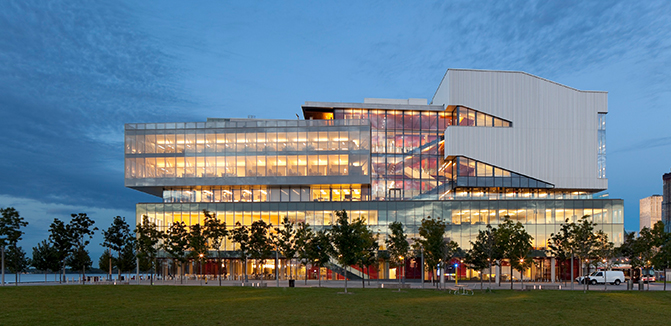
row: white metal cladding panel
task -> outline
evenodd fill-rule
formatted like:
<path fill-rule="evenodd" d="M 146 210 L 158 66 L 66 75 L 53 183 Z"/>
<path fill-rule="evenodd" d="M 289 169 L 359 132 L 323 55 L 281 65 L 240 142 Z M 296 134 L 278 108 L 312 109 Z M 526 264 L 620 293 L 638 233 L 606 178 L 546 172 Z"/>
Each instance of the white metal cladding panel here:
<path fill-rule="evenodd" d="M 597 112 L 607 112 L 607 92 L 583 92 L 523 73 L 511 72 L 449 70 L 447 78 L 449 82 L 449 105 L 462 105 L 512 121 L 514 128 L 462 127 L 449 127 L 446 132 L 445 155 L 463 155 L 554 184 L 557 188 L 578 189 L 607 189 L 607 179 L 597 179 Z"/>

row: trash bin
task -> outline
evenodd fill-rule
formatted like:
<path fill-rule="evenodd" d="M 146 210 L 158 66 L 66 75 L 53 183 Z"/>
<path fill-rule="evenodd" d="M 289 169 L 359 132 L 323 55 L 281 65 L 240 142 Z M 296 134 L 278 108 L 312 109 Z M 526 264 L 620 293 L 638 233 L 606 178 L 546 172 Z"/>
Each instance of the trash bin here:
<path fill-rule="evenodd" d="M 295 287 L 295 280 L 291 279 L 289 281 L 289 287 L 291 287 L 291 288 Z"/>
<path fill-rule="evenodd" d="M 627 289 L 628 291 L 633 290 L 633 282 L 630 278 L 628 281 L 627 279 Z"/>
<path fill-rule="evenodd" d="M 639 291 L 643 291 L 644 289 L 644 282 L 641 280 L 639 280 L 638 285 L 638 289 Z"/>

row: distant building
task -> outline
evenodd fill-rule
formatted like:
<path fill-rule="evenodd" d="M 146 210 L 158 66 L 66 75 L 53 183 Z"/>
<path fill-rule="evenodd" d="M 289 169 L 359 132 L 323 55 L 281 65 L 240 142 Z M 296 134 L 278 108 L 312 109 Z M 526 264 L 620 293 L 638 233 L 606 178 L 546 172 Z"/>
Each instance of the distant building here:
<path fill-rule="evenodd" d="M 662 221 L 664 222 L 666 231 L 671 233 L 671 173 L 667 173 L 663 175 L 663 191 L 662 214 Z"/>
<path fill-rule="evenodd" d="M 640 226 L 639 230 L 641 230 L 645 227 L 650 228 L 656 223 L 661 220 L 662 216 L 662 204 L 663 196 L 659 195 L 653 195 L 648 197 L 647 197 L 640 200 L 640 207 L 639 211 L 640 219 Z"/>

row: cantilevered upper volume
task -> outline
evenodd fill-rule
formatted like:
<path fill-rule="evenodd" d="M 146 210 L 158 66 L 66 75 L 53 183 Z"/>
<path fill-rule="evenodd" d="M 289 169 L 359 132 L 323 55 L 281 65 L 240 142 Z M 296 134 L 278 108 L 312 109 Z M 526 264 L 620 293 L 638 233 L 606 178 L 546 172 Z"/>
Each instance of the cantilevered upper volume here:
<path fill-rule="evenodd" d="M 444 135 L 444 154 L 446 158 L 464 157 L 552 185 L 557 189 L 567 189 L 579 191 L 594 192 L 607 189 L 608 184 L 605 174 L 605 115 L 608 111 L 607 92 L 578 90 L 523 72 L 449 69 L 432 99 L 431 105 L 443 105 L 449 110 L 468 113 L 456 113 L 458 122 L 446 127 Z M 510 122 L 508 128 L 495 128 L 495 119 Z"/>

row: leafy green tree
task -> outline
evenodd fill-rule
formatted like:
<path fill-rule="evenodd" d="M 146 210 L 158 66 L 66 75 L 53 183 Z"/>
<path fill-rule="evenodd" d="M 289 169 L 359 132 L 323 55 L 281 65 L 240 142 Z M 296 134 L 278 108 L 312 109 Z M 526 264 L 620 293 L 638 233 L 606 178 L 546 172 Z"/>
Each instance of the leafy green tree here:
<path fill-rule="evenodd" d="M 513 282 L 512 275 L 513 269 L 518 270 L 522 276 L 525 270 L 530 267 L 533 261 L 529 255 L 531 251 L 533 238 L 526 232 L 522 223 L 513 221 L 509 216 L 504 216 L 504 222 L 500 224 L 497 230 L 497 245 L 503 254 L 503 257 L 509 260 L 511 268 L 511 290 L 513 287 Z M 521 278 L 523 284 L 523 275 Z"/>
<path fill-rule="evenodd" d="M 180 267 L 180 283 L 183 283 L 184 265 L 187 261 L 187 250 L 189 247 L 189 236 L 186 225 L 183 221 L 178 222 L 174 222 L 167 231 L 164 236 L 163 248 L 173 259 L 173 261 L 178 262 Z"/>
<path fill-rule="evenodd" d="M 321 287 L 321 269 L 324 265 L 330 261 L 330 255 L 332 254 L 333 250 L 330 237 L 326 230 L 320 230 L 315 233 L 308 245 L 308 250 L 310 259 L 318 269 L 318 277 L 319 287 Z"/>
<path fill-rule="evenodd" d="M 431 274 L 432 281 L 435 283 L 436 279 L 436 267 L 443 262 L 444 255 L 449 251 L 446 247 L 447 244 L 444 238 L 444 234 L 446 229 L 446 224 L 441 218 L 433 218 L 429 217 L 423 219 L 418 230 L 419 232 L 420 238 L 414 240 L 423 247 L 425 264 Z"/>
<path fill-rule="evenodd" d="M 109 248 L 108 248 L 103 251 L 103 252 L 101 256 L 99 257 L 98 262 L 99 269 L 106 271 L 112 271 L 111 270 L 112 266 L 115 266 L 116 262 L 114 261 L 116 260 L 113 256 Z M 111 272 L 107 275 L 111 277 Z"/>
<path fill-rule="evenodd" d="M 596 237 L 594 230 L 596 224 L 592 222 L 589 215 L 584 215 L 576 224 L 573 233 L 573 244 L 574 252 L 582 263 L 584 258 L 587 262 L 587 271 L 586 275 L 589 275 L 590 258 L 594 256 L 595 250 L 597 244 Z M 589 282 L 585 281 L 586 290 L 589 290 Z"/>
<path fill-rule="evenodd" d="M 369 281 L 370 285 L 370 266 L 377 262 L 377 251 L 379 248 L 377 241 L 378 235 L 372 232 L 372 231 L 365 223 L 364 219 L 357 219 L 353 224 L 355 228 L 355 237 L 360 243 L 359 245 L 358 260 L 362 270 L 362 275 L 364 270 L 368 269 Z M 362 276 L 362 287 L 365 287 L 364 279 Z"/>
<path fill-rule="evenodd" d="M 136 250 L 136 239 L 131 238 L 127 242 L 123 247 L 119 259 L 115 261 L 115 263 L 120 272 L 125 272 L 128 274 L 135 270 L 137 266 L 138 256 Z M 153 284 L 153 273 L 151 260 L 144 259 L 149 263 L 146 269 L 140 269 L 143 271 L 152 272 L 151 279 L 151 284 Z M 143 267 L 142 263 L 140 266 Z"/>
<path fill-rule="evenodd" d="M 5 272 L 5 248 L 8 246 L 12 246 L 16 247 L 18 242 L 24 233 L 20 228 L 26 227 L 28 224 L 14 207 L 10 207 L 0 209 L 0 258 L 1 262 L 0 267 L 2 275 L 2 279 L 0 281 L 0 285 L 4 286 L 5 278 L 4 280 Z"/>
<path fill-rule="evenodd" d="M 72 219 L 68 224 L 69 235 L 70 235 L 73 248 L 70 259 L 68 261 L 68 265 L 74 269 L 82 271 L 82 284 L 85 284 L 86 270 L 93 264 L 86 248 L 94 234 L 98 229 L 92 226 L 95 222 L 88 217 L 86 213 L 80 213 L 78 214 L 71 214 Z"/>
<path fill-rule="evenodd" d="M 299 259 L 300 264 L 305 266 L 306 273 L 305 274 L 305 284 L 307 284 L 308 274 L 308 268 L 307 266 L 310 261 L 309 246 L 310 242 L 314 236 L 314 234 L 309 224 L 304 222 L 300 222 L 302 223 L 298 223 L 298 227 L 296 231 L 295 240 L 295 248 L 297 256 Z"/>
<path fill-rule="evenodd" d="M 607 272 L 610 268 L 612 260 L 614 256 L 614 244 L 608 239 L 608 235 L 602 230 L 598 230 L 595 234 L 595 248 L 594 252 L 595 256 L 599 259 L 596 265 L 598 265 L 599 260 L 603 263 L 604 267 L 604 272 L 608 273 Z M 607 283 L 609 282 L 604 282 L 604 290 L 607 290 Z M 605 274 L 604 277 L 605 280 Z"/>
<path fill-rule="evenodd" d="M 548 241 L 548 251 L 560 262 L 559 269 L 560 278 L 563 279 L 562 268 L 562 262 L 573 258 L 573 234 L 576 226 L 574 222 L 570 222 L 567 218 L 564 223 L 561 224 L 559 232 L 555 233 L 552 233 Z"/>
<path fill-rule="evenodd" d="M 651 260 L 653 265 L 655 269 L 662 270 L 664 277 L 664 291 L 666 291 L 666 273 L 667 269 L 671 268 L 671 234 L 664 231 L 664 223 L 660 221 L 654 225 L 653 229 L 659 232 L 655 232 L 657 239 L 657 244 L 659 248 L 654 255 Z"/>
<path fill-rule="evenodd" d="M 509 240 L 509 250 L 507 255 L 511 262 L 511 264 L 521 275 L 521 281 L 522 289 L 524 286 L 524 273 L 533 263 L 533 257 L 529 256 L 533 248 L 532 243 L 533 238 L 526 230 L 521 222 L 517 222 L 514 226 L 512 236 Z"/>
<path fill-rule="evenodd" d="M 257 270 L 257 275 L 261 274 L 261 278 L 263 281 L 265 272 L 263 269 L 266 259 L 270 257 L 273 249 L 272 243 L 269 235 L 269 231 L 273 226 L 260 219 L 253 222 L 250 229 L 249 246 L 250 258 L 256 260 Z"/>
<path fill-rule="evenodd" d="M 58 260 L 56 256 L 57 254 L 54 248 L 46 239 L 36 245 L 38 246 L 32 248 L 33 252 L 31 262 L 32 266 L 39 270 L 44 271 L 45 277 L 45 283 L 47 280 L 47 275 L 48 271 L 54 272 L 54 273 L 58 271 L 60 266 Z"/>
<path fill-rule="evenodd" d="M 405 262 L 410 250 L 410 245 L 404 230 L 403 223 L 396 221 L 389 225 L 390 234 L 385 241 L 391 262 L 396 266 L 399 272 L 399 284 L 404 280 L 405 272 L 404 274 Z M 401 291 L 401 287 L 399 286 L 399 291 Z"/>
<path fill-rule="evenodd" d="M 20 273 L 27 271 L 27 269 L 31 263 L 24 250 L 18 245 L 13 244 L 8 247 L 7 258 L 8 268 L 10 272 L 15 273 L 16 277 L 15 286 L 20 282 Z"/>
<path fill-rule="evenodd" d="M 331 229 L 331 234 L 333 246 L 333 256 L 344 269 L 358 262 L 358 258 L 360 242 L 355 233 L 355 227 L 349 221 L 348 215 L 345 210 L 335 212 L 337 218 Z M 345 275 L 345 293 L 348 293 L 347 285 L 347 275 Z"/>
<path fill-rule="evenodd" d="M 59 219 L 55 218 L 53 222 L 50 224 L 49 233 L 49 241 L 54 249 L 55 255 L 60 264 L 61 275 L 58 282 L 62 284 L 65 273 L 65 268 L 67 263 L 67 259 L 72 251 L 73 249 L 73 245 L 70 234 L 69 226 Z"/>
<path fill-rule="evenodd" d="M 280 253 L 284 256 L 285 260 L 285 265 L 289 264 L 289 278 L 292 278 L 291 262 L 296 254 L 296 243 L 295 239 L 296 231 L 294 225 L 294 223 L 290 221 L 288 217 L 285 216 L 281 224 L 282 228 L 275 228 L 276 234 L 277 234 L 276 241 L 276 245 Z"/>
<path fill-rule="evenodd" d="M 228 236 L 228 231 L 225 222 L 217 218 L 215 213 L 209 212 L 205 210 L 203 212 L 205 217 L 203 234 L 207 240 L 211 248 L 215 248 L 217 252 L 217 273 L 219 281 L 219 285 L 222 285 L 220 268 L 221 266 L 221 248 L 224 243 L 224 241 Z"/>
<path fill-rule="evenodd" d="M 113 220 L 112 225 L 107 229 L 102 231 L 104 239 L 102 246 L 116 252 L 117 256 L 116 263 L 121 261 L 122 250 L 125 248 L 132 237 L 130 227 L 126 222 L 124 217 L 116 216 Z M 111 279 L 111 268 L 114 267 L 112 257 L 110 255 L 108 264 L 106 264 L 110 274 Z M 117 265 L 118 275 L 121 273 L 121 269 Z"/>
<path fill-rule="evenodd" d="M 200 270 L 202 273 L 202 267 L 203 259 L 207 257 L 209 252 L 208 251 L 209 247 L 205 236 L 203 232 L 203 228 L 200 224 L 196 223 L 190 227 L 189 233 L 187 237 L 188 241 L 188 246 L 190 250 L 188 257 L 195 259 L 199 262 Z M 202 274 L 198 278 L 202 280 Z"/>
<path fill-rule="evenodd" d="M 249 257 L 250 251 L 250 239 L 249 228 L 237 221 L 235 227 L 230 234 L 230 238 L 233 242 L 238 244 L 237 251 L 242 261 L 244 277 L 244 281 L 248 283 L 247 266 L 247 261 Z"/>
<path fill-rule="evenodd" d="M 72 253 L 70 254 L 66 260 L 67 265 L 74 270 L 82 271 L 81 278 L 82 276 L 82 283 L 85 283 L 85 271 L 91 268 L 93 263 L 88 251 L 80 247 L 76 247 Z"/>
<path fill-rule="evenodd" d="M 481 271 L 488 267 L 489 268 L 488 287 L 491 290 L 491 284 L 492 266 L 503 257 L 496 246 L 496 235 L 497 229 L 488 224 L 485 230 L 480 230 L 475 242 L 471 242 L 472 248 L 466 256 L 466 262 L 474 268 Z M 481 276 L 481 290 L 483 286 Z"/>
<path fill-rule="evenodd" d="M 158 252 L 159 243 L 164 236 L 158 229 L 155 223 L 150 221 L 147 215 L 143 215 L 141 223 L 137 223 L 135 231 L 136 235 L 136 239 L 133 243 L 137 258 L 141 261 L 148 261 L 150 262 L 150 269 L 152 269 L 151 280 L 151 285 L 153 285 L 153 271 L 156 269 L 151 267 L 155 266 L 155 262 Z"/>

